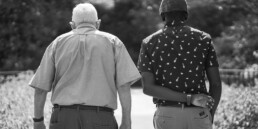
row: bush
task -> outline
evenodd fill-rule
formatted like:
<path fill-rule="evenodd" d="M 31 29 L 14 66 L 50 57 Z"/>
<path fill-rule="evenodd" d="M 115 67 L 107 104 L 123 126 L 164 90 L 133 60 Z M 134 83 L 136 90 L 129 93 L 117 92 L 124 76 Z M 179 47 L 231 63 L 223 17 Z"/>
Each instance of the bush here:
<path fill-rule="evenodd" d="M 0 82 L 0 129 L 32 129 L 32 120 L 34 108 L 33 103 L 34 92 L 33 88 L 29 87 L 28 83 L 32 76 L 33 72 L 26 72 L 18 75 L 17 77 L 13 76 L 8 76 L 10 77 L 5 78 L 6 82 L 2 84 Z M 48 124 L 51 113 L 51 109 L 50 96 L 48 96 L 48 100 L 47 100 L 45 108 L 46 124 Z"/>
<path fill-rule="evenodd" d="M 217 111 L 216 114 L 215 121 L 214 123 L 215 129 L 257 129 L 258 127 L 258 102 L 257 98 L 258 94 L 258 87 L 240 87 L 236 88 L 230 87 L 231 88 L 224 89 L 222 98 Z"/>

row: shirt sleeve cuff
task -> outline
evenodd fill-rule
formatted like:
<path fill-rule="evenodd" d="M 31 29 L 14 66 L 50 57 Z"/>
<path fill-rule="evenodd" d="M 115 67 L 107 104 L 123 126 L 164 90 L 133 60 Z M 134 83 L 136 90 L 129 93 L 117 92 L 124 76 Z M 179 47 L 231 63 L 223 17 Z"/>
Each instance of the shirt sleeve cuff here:
<path fill-rule="evenodd" d="M 38 85 L 29 84 L 29 86 L 35 89 L 38 89 L 43 90 L 47 92 L 50 92 L 52 90 L 50 89 L 43 88 Z"/>
<path fill-rule="evenodd" d="M 123 85 L 127 84 L 131 85 L 130 86 L 136 82 L 141 79 L 141 75 L 139 74 L 134 76 L 133 76 L 126 80 L 122 81 L 121 82 L 117 84 L 117 87 L 123 86 Z"/>

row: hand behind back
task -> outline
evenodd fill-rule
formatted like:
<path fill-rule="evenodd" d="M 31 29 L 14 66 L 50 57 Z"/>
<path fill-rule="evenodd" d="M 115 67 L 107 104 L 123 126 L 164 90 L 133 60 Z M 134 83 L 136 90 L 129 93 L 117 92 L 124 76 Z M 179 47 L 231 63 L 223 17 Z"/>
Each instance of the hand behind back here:
<path fill-rule="evenodd" d="M 195 94 L 193 95 L 192 96 L 191 103 L 196 106 L 202 107 L 205 108 L 212 109 L 214 105 L 214 99 L 210 96 L 203 94 Z"/>

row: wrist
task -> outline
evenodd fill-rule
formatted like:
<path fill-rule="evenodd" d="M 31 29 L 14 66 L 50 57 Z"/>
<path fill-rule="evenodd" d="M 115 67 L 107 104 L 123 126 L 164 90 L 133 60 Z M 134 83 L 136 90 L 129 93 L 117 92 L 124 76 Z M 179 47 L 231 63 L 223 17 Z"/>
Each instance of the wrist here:
<path fill-rule="evenodd" d="M 44 121 L 44 117 L 43 116 L 39 118 L 34 117 L 33 120 L 35 122 L 43 122 Z"/>

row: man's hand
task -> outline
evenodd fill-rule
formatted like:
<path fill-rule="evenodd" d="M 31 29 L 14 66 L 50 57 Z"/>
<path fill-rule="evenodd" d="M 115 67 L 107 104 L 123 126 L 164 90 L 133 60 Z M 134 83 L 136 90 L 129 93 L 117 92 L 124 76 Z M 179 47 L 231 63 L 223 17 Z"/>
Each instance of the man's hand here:
<path fill-rule="evenodd" d="M 46 127 L 43 121 L 41 122 L 35 122 L 33 123 L 34 125 L 33 129 L 46 129 Z"/>
<path fill-rule="evenodd" d="M 196 95 L 192 95 L 191 103 L 196 106 L 202 107 L 205 108 L 212 109 L 214 105 L 214 99 L 210 96 L 203 94 L 194 94 Z"/>

